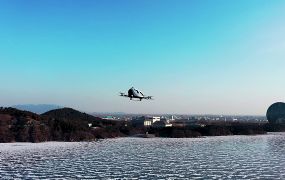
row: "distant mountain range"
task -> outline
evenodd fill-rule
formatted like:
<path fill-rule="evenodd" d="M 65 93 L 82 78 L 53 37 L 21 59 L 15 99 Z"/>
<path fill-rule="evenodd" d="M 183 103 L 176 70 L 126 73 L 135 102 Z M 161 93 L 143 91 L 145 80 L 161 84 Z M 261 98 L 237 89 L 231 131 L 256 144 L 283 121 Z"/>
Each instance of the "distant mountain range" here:
<path fill-rule="evenodd" d="M 20 105 L 16 105 L 12 106 L 14 108 L 25 111 L 29 111 L 37 114 L 42 114 L 51 110 L 62 108 L 62 106 L 51 104 L 24 104 Z"/>

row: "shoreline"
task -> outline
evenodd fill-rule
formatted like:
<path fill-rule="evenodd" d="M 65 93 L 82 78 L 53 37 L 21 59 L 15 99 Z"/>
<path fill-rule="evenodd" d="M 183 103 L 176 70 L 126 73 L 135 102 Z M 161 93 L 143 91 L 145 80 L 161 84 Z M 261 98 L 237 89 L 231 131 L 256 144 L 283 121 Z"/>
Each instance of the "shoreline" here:
<path fill-rule="evenodd" d="M 139 139 L 200 139 L 213 138 L 232 137 L 242 137 L 261 136 L 268 136 L 285 135 L 285 132 L 266 132 L 268 133 L 260 134 L 253 134 L 245 135 L 247 134 L 231 135 L 212 136 L 188 137 L 179 138 L 171 137 L 149 137 L 131 136 L 117 137 L 111 138 L 97 139 L 93 141 L 52 141 L 34 142 L 28 142 L 30 141 L 24 142 L 1 142 L 0 145 L 3 144 L 14 144 L 14 146 L 25 147 L 25 145 L 36 144 L 53 144 L 51 143 L 58 144 L 66 144 L 85 143 L 94 143 L 106 140 L 118 139 L 122 138 Z"/>

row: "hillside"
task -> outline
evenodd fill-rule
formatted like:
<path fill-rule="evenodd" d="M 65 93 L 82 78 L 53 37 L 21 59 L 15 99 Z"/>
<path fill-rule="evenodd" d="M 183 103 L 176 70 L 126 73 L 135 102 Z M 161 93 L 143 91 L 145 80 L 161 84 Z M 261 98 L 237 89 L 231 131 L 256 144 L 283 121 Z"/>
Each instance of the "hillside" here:
<path fill-rule="evenodd" d="M 63 109 L 58 109 L 50 111 L 46 113 L 42 114 L 43 117 L 59 121 L 66 124 L 69 128 L 72 127 L 78 129 L 84 130 L 84 132 L 86 132 L 91 129 L 92 133 L 95 137 L 96 138 L 105 138 L 116 137 L 125 136 L 126 133 L 124 123 L 120 121 L 110 120 L 106 120 L 75 110 L 71 108 L 61 108 Z M 93 127 L 89 128 L 87 125 L 91 123 Z"/>
<path fill-rule="evenodd" d="M 32 142 L 55 141 L 87 141 L 94 140 L 100 138 L 116 137 L 125 135 L 119 131 L 122 125 L 120 122 L 108 121 L 75 110 L 70 108 L 64 108 L 50 111 L 42 115 L 38 115 L 34 113 L 26 111 L 19 110 L 14 108 L 0 108 L 0 142 Z M 89 123 L 92 123 L 93 127 L 88 126 Z"/>
<path fill-rule="evenodd" d="M 40 119 L 41 118 L 40 115 L 39 115 L 35 113 L 23 110 L 21 110 L 11 107 L 6 108 L 0 107 L 0 113 L 3 114 L 8 114 L 12 116 L 19 117 L 28 117 L 36 119 Z"/>
<path fill-rule="evenodd" d="M 47 117 L 57 119 L 68 121 L 72 121 L 76 122 L 77 121 L 86 125 L 87 125 L 92 122 L 92 126 L 100 127 L 113 126 L 117 124 L 119 122 L 110 120 L 104 120 L 98 117 L 95 117 L 89 114 L 78 111 L 71 108 L 60 108 L 62 109 L 58 109 L 52 110 L 42 114 L 43 117 Z"/>
<path fill-rule="evenodd" d="M 38 115 L 27 111 L 24 111 L 18 110 L 14 108 L 0 108 L 0 142 L 36 142 L 45 141 L 49 140 L 49 129 L 47 125 L 43 123 L 41 116 Z"/>

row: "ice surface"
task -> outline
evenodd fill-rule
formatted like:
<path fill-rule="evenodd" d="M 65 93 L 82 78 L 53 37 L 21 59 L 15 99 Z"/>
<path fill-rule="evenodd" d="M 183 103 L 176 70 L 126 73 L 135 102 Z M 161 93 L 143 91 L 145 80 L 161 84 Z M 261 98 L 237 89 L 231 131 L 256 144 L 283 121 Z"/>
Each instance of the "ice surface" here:
<path fill-rule="evenodd" d="M 52 142 L 32 144 L 33 143 L 16 143 L 0 144 L 0 176 L 4 179 L 97 179 L 181 179 L 189 178 L 192 179 L 285 179 L 285 134 L 283 133 L 253 136 L 238 136 L 216 137 L 185 139 L 177 139 L 155 138 L 150 139 L 132 138 L 125 138 L 111 139 L 95 142 L 78 142 L 74 143 L 60 142 Z"/>

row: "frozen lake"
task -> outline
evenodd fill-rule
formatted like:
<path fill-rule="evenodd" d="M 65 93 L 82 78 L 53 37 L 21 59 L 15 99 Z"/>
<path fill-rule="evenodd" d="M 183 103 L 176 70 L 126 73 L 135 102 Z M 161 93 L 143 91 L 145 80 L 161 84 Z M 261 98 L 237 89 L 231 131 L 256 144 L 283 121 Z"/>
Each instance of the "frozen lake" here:
<path fill-rule="evenodd" d="M 177 139 L 155 138 L 151 139 L 133 138 L 127 138 L 109 139 L 96 142 L 83 142 L 75 143 L 53 142 L 33 144 L 29 143 L 16 143 L 0 144 L 0 177 L 4 179 L 40 179 L 44 178 L 51 179 L 120 179 L 185 179 L 185 178 L 198 179 L 285 179 L 285 133 L 253 136 L 239 136 L 213 137 L 186 139 Z"/>

